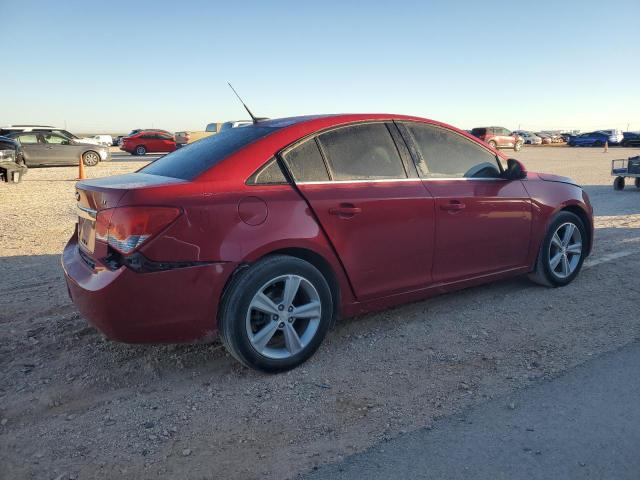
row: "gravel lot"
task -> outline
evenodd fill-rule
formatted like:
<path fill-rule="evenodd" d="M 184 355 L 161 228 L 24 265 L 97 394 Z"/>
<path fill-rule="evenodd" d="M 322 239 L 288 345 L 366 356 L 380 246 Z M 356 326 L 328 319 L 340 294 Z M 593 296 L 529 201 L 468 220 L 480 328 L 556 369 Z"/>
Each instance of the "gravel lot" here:
<path fill-rule="evenodd" d="M 3 303 L 0 315 L 0 478 L 230 478 L 292 478 L 319 465 L 335 461 L 488 399 L 508 394 L 534 379 L 555 375 L 640 337 L 638 273 L 640 269 L 640 191 L 631 186 L 621 193 L 612 191 L 609 160 L 640 154 L 640 149 L 573 149 L 565 147 L 529 147 L 515 155 L 531 170 L 570 175 L 586 187 L 597 213 L 595 252 L 576 281 L 563 289 L 545 289 L 520 278 L 471 289 L 338 323 L 316 355 L 306 365 L 284 375 L 265 375 L 242 368 L 218 345 L 141 346 L 110 343 L 84 322 L 68 299 L 60 265 L 60 253 L 72 231 L 75 217 L 74 181 L 78 168 L 31 169 L 21 185 L 0 185 L 0 289 Z M 130 172 L 145 163 L 127 156 L 116 156 L 112 162 L 87 169 L 90 177 Z"/>

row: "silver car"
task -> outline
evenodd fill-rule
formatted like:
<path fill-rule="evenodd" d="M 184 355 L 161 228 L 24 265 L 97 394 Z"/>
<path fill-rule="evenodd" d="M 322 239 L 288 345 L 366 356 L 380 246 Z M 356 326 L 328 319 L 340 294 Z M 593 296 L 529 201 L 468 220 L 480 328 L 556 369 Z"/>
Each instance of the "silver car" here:
<path fill-rule="evenodd" d="M 51 165 L 78 165 L 81 157 L 85 166 L 96 166 L 98 162 L 111 159 L 108 147 L 81 143 L 57 133 L 32 131 L 15 133 L 7 135 L 20 143 L 22 148 L 25 162 L 28 167 Z"/>

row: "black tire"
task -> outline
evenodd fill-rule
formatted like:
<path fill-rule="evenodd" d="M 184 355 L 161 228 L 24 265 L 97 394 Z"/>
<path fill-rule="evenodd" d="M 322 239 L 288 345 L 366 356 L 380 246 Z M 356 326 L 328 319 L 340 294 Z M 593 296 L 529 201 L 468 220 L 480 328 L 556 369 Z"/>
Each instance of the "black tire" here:
<path fill-rule="evenodd" d="M 147 152 L 147 150 L 145 146 L 141 145 L 137 146 L 136 146 L 134 150 L 134 154 L 137 156 L 144 156 Z"/>
<path fill-rule="evenodd" d="M 615 190 L 619 191 L 624 189 L 625 185 L 625 178 L 623 177 L 617 177 L 614 179 L 613 186 L 614 190 Z M 636 186 L 638 185 L 637 180 L 639 179 L 636 179 Z"/>
<path fill-rule="evenodd" d="M 264 258 L 235 275 L 225 292 L 218 315 L 219 336 L 226 349 L 239 361 L 248 367 L 267 372 L 278 372 L 292 369 L 306 361 L 319 347 L 331 325 L 334 308 L 331 290 L 324 276 L 311 264 L 303 260 L 285 255 L 273 255 Z M 300 351 L 286 358 L 273 358 L 263 355 L 254 348 L 247 332 L 246 321 L 252 299 L 265 284 L 284 275 L 296 275 L 304 278 L 314 287 L 319 296 L 321 308 L 320 322 L 314 335 Z"/>
<path fill-rule="evenodd" d="M 82 160 L 85 166 L 94 166 L 98 164 L 100 160 L 100 156 L 97 152 L 93 151 L 86 151 L 88 152 L 84 152 L 82 156 Z"/>
<path fill-rule="evenodd" d="M 488 145 L 495 149 L 497 148 L 497 145 L 495 141 L 491 140 L 488 143 Z"/>
<path fill-rule="evenodd" d="M 514 146 L 514 151 L 520 151 L 522 148 L 522 142 L 516 142 Z"/>
<path fill-rule="evenodd" d="M 549 287 L 562 287 L 572 282 L 579 273 L 585 260 L 587 243 L 590 241 L 585 227 L 581 219 L 576 214 L 566 211 L 560 211 L 551 221 L 539 250 L 534 270 L 528 277 L 534 282 Z M 549 255 L 552 238 L 558 228 L 562 225 L 568 223 L 573 223 L 580 231 L 582 242 L 581 254 L 575 270 L 565 278 L 561 278 L 552 271 Z"/>
<path fill-rule="evenodd" d="M 634 181 L 635 187 L 640 189 L 640 177 L 636 177 Z"/>

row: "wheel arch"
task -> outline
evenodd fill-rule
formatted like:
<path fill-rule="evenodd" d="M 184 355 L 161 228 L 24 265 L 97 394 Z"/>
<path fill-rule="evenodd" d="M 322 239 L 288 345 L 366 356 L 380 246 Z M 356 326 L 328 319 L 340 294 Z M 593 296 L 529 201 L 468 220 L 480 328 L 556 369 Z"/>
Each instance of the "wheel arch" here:
<path fill-rule="evenodd" d="M 567 211 L 576 215 L 579 217 L 585 226 L 585 230 L 587 231 L 588 239 L 587 237 L 588 242 L 587 255 L 591 252 L 593 241 L 592 234 L 593 236 L 593 225 L 589 216 L 585 209 L 579 205 L 575 204 L 570 204 L 572 205 L 567 205 L 560 209 L 559 212 Z"/>
<path fill-rule="evenodd" d="M 339 276 L 341 272 L 336 272 L 334 267 L 329 260 L 319 253 L 309 248 L 301 247 L 285 246 L 287 247 L 275 248 L 252 259 L 239 264 L 227 280 L 222 292 L 221 299 L 226 296 L 235 278 L 254 263 L 266 257 L 277 255 L 286 255 L 306 261 L 318 269 L 328 283 L 333 300 L 333 313 L 331 326 L 334 325 L 342 310 L 342 303 L 345 298 L 349 299 L 349 292 L 344 292 L 345 288 L 349 288 Z"/>

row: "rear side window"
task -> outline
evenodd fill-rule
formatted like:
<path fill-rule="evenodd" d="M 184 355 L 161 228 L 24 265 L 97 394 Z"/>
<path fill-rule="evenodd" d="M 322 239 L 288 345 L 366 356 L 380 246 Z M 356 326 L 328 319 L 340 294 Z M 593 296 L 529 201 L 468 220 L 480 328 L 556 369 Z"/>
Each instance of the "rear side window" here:
<path fill-rule="evenodd" d="M 421 173 L 424 178 L 496 178 L 500 176 L 500 172 L 495 155 L 461 135 L 446 129 L 429 125 L 409 123 L 404 123 L 403 134 L 409 133 L 416 145 L 421 158 Z"/>
<path fill-rule="evenodd" d="M 486 128 L 474 128 L 473 130 L 472 128 L 471 134 L 477 137 L 481 136 L 486 134 Z"/>
<path fill-rule="evenodd" d="M 284 184 L 288 183 L 275 158 L 273 158 L 248 179 L 247 184 L 251 185 L 274 184 Z"/>
<path fill-rule="evenodd" d="M 318 138 L 325 154 L 334 180 L 366 180 L 406 178 L 406 173 L 395 144 L 385 124 L 380 123 L 354 125 L 337 129 L 321 134 Z"/>
<path fill-rule="evenodd" d="M 283 154 L 283 158 L 289 169 L 294 179 L 299 182 L 322 181 L 329 181 L 329 176 L 324 161 L 315 140 L 312 138 L 296 146 L 292 149 L 287 151 Z"/>
<path fill-rule="evenodd" d="M 229 129 L 183 147 L 159 159 L 139 171 L 145 173 L 182 179 L 191 180 L 212 167 L 225 158 L 253 142 L 278 130 L 278 127 L 256 126 L 252 125 L 244 128 Z"/>

